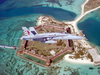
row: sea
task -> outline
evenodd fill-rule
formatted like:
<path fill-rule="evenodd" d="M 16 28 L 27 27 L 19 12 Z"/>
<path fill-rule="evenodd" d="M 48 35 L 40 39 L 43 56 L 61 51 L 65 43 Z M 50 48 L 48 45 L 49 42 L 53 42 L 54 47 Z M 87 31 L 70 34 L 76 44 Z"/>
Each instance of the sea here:
<path fill-rule="evenodd" d="M 38 21 L 37 18 L 42 15 L 47 15 L 51 16 L 55 19 L 61 21 L 71 21 L 77 19 L 77 17 L 79 17 L 81 13 L 81 5 L 86 1 L 84 0 L 0 0 L 0 44 L 3 45 L 13 46 L 15 45 L 18 47 L 20 40 L 18 39 L 13 39 L 15 38 L 19 38 L 21 37 L 23 33 L 22 28 L 24 26 L 28 27 L 32 27 L 36 26 Z M 0 75 L 100 75 L 100 66 L 95 66 L 91 64 L 82 64 L 72 63 L 68 61 L 64 60 L 56 64 L 50 68 L 46 68 L 38 65 L 34 63 L 21 58 L 15 55 L 17 50 L 13 50 L 4 48 L 0 48 Z M 96 9 L 98 10 L 91 12 L 85 16 L 77 23 L 77 28 L 78 26 L 79 30 L 83 30 L 83 32 L 88 40 L 88 42 L 99 48 L 100 44 L 99 39 L 100 35 L 99 30 L 100 26 L 100 17 L 99 12 L 100 14 L 100 9 Z"/>
<path fill-rule="evenodd" d="M 83 34 L 84 33 L 86 38 L 87 38 L 89 43 L 97 48 L 100 54 L 100 41 L 99 43 L 100 39 L 99 40 L 100 36 L 100 13 L 99 15 L 100 11 L 100 8 L 96 10 L 91 12 L 83 17 L 84 18 L 80 19 L 78 23 L 77 22 L 78 29 L 83 30 Z"/>

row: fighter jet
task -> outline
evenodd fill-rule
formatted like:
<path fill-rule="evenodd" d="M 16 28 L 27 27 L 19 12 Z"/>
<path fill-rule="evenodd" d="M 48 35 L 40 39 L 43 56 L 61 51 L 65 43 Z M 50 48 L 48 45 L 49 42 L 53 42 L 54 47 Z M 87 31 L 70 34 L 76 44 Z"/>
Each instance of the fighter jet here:
<path fill-rule="evenodd" d="M 78 36 L 71 34 L 63 32 L 62 33 L 58 32 L 52 33 L 44 33 L 38 34 L 34 28 L 35 27 L 30 27 L 29 30 L 25 27 L 22 27 L 23 33 L 24 31 L 24 36 L 23 36 L 19 39 L 24 40 L 37 41 L 41 41 L 43 43 L 57 43 L 56 39 L 57 40 L 60 40 L 58 39 L 65 40 L 63 39 L 70 40 L 70 39 L 73 40 L 77 40 L 84 39 L 84 37 L 80 36 Z"/>

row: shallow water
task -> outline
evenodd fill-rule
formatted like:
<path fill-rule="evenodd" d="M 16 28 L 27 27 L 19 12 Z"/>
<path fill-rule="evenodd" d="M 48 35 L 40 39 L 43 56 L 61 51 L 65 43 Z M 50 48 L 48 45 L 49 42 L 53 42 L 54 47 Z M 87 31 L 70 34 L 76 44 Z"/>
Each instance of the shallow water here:
<path fill-rule="evenodd" d="M 100 46 L 100 41 L 99 43 L 100 39 L 99 40 L 100 36 L 100 16 L 99 12 L 100 14 L 100 9 L 97 9 L 97 10 L 90 13 L 85 16 L 83 16 L 85 17 L 81 19 L 78 23 L 79 24 L 77 24 L 79 29 L 82 30 L 83 30 L 83 32 L 88 40 L 88 41 L 97 46 Z"/>
<path fill-rule="evenodd" d="M 6 17 L 10 17 L 21 16 L 35 14 L 33 15 L 38 14 L 43 14 L 53 16 L 55 19 L 63 21 L 63 20 L 70 21 L 74 20 L 75 19 L 77 15 L 75 13 L 65 10 L 59 8 L 49 7 L 37 6 L 33 6 L 35 7 L 30 7 L 20 8 L 14 9 L 3 11 L 0 12 L 0 18 Z M 65 15 L 66 15 L 66 16 L 65 17 Z"/>
<path fill-rule="evenodd" d="M 42 75 L 43 73 L 44 75 L 99 75 L 99 73 L 98 72 L 99 70 L 98 68 L 99 66 L 87 65 L 87 64 L 76 64 L 76 63 L 70 63 L 70 62 L 68 62 L 66 60 L 64 60 L 59 63 L 57 63 L 56 65 L 54 65 L 54 67 L 48 68 L 48 69 L 44 67 L 42 67 L 33 63 L 23 59 L 16 56 L 16 50 L 12 51 L 11 49 L 4 49 L 4 48 L 0 48 L 0 75 Z M 24 7 L 25 3 L 28 4 L 28 3 L 31 4 L 32 2 L 29 1 L 27 2 L 26 0 L 23 1 L 23 0 L 21 0 L 22 2 L 21 3 L 19 2 L 19 5 L 18 2 L 19 0 L 6 0 L 11 2 L 8 2 L 8 5 L 7 5 L 7 2 L 4 2 L 5 6 L 3 6 L 3 3 L 2 6 L 0 7 L 0 11 L 2 10 L 4 12 L 5 11 L 5 13 L 7 13 L 7 14 L 4 15 L 1 15 L 3 18 L 0 18 L 0 44 L 2 44 L 2 45 L 9 45 L 9 46 L 13 46 L 14 45 L 18 46 L 20 40 L 19 39 L 14 39 L 14 38 L 18 38 L 21 37 L 23 32 L 21 28 L 22 26 L 31 27 L 32 25 L 33 27 L 37 25 L 37 19 L 41 14 L 36 14 L 38 11 L 35 11 L 35 15 L 34 14 L 30 14 L 31 11 L 30 10 L 32 8 L 33 9 L 33 7 L 30 7 L 30 9 L 27 9 L 28 7 L 25 7 L 25 9 L 27 9 L 29 11 L 23 10 L 24 12 L 19 12 L 17 10 L 24 9 L 24 8 L 22 8 L 22 4 Z M 54 14 L 52 10 L 52 16 L 54 16 L 54 18 L 56 18 L 59 19 L 61 16 L 63 19 L 66 19 L 66 17 L 68 17 L 68 16 L 66 16 L 66 14 L 69 14 L 65 12 L 67 11 L 68 8 L 68 11 L 70 11 L 76 13 L 79 16 L 81 8 L 80 6 L 84 2 L 84 0 L 74 0 L 74 2 L 72 3 L 72 5 L 66 5 L 66 7 L 64 7 L 65 6 L 65 2 L 63 0 L 62 3 L 61 3 L 63 6 L 62 7 L 58 7 L 59 5 L 57 5 L 55 4 L 54 7 L 47 7 L 47 8 L 50 8 L 50 10 L 48 9 L 48 10 L 44 10 L 44 9 L 40 11 L 39 11 L 40 13 L 45 12 L 47 16 L 47 14 L 50 15 L 51 15 L 45 12 L 45 11 L 47 11 L 47 12 L 53 9 L 52 8 L 54 8 L 53 10 L 56 9 L 56 11 L 54 11 Z M 60 10 L 60 13 L 64 13 L 63 17 L 62 15 L 59 15 L 59 13 L 58 14 L 55 14 L 57 10 L 57 11 Z M 39 1 L 38 0 L 31 0 L 31 1 L 34 1 L 34 4 L 36 1 L 38 1 L 37 3 L 37 5 L 38 3 L 42 3 L 43 0 L 42 1 L 40 0 Z M 10 7 L 8 7 L 9 8 L 9 10 L 8 9 L 9 13 L 7 13 L 7 7 L 6 6 L 10 6 Z M 12 13 L 12 12 L 16 11 L 17 13 L 16 14 L 15 13 Z M 19 7 L 17 10 L 15 10 L 16 7 Z M 89 69 L 91 67 L 93 68 L 92 70 L 91 69 Z M 58 8 L 62 8 L 62 9 L 58 9 Z M 54 7 L 57 7 L 57 8 L 54 8 Z M 32 10 L 32 13 L 33 13 L 33 10 Z M 16 1 L 16 3 L 14 1 Z M 45 2 L 43 2 L 44 4 Z M 2 14 L 2 12 L 0 12 Z M 56 17 L 55 15 L 57 15 Z"/>

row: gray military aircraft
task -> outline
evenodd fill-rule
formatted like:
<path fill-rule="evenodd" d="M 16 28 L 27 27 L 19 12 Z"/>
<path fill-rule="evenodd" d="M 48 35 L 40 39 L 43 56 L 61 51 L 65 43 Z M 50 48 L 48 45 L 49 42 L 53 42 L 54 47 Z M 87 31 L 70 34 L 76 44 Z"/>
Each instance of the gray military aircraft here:
<path fill-rule="evenodd" d="M 29 30 L 25 27 L 22 27 L 22 31 L 23 30 L 25 35 L 20 38 L 21 40 L 25 40 L 36 41 L 41 41 L 43 43 L 57 43 L 56 39 L 57 40 L 60 40 L 58 39 L 65 40 L 63 39 L 70 40 L 77 40 L 84 39 L 84 37 L 80 36 L 78 36 L 71 34 L 63 32 L 61 33 L 57 32 L 53 33 L 44 33 L 38 34 L 34 28 L 35 27 L 30 27 Z"/>

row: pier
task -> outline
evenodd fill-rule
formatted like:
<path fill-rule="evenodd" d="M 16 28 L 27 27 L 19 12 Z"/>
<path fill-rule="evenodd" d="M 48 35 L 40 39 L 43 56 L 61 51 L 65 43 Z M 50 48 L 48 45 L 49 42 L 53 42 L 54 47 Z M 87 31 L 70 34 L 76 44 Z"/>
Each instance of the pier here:
<path fill-rule="evenodd" d="M 13 50 L 16 49 L 18 49 L 18 47 L 14 46 L 12 46 L 0 45 L 1 48 L 9 48 Z"/>

